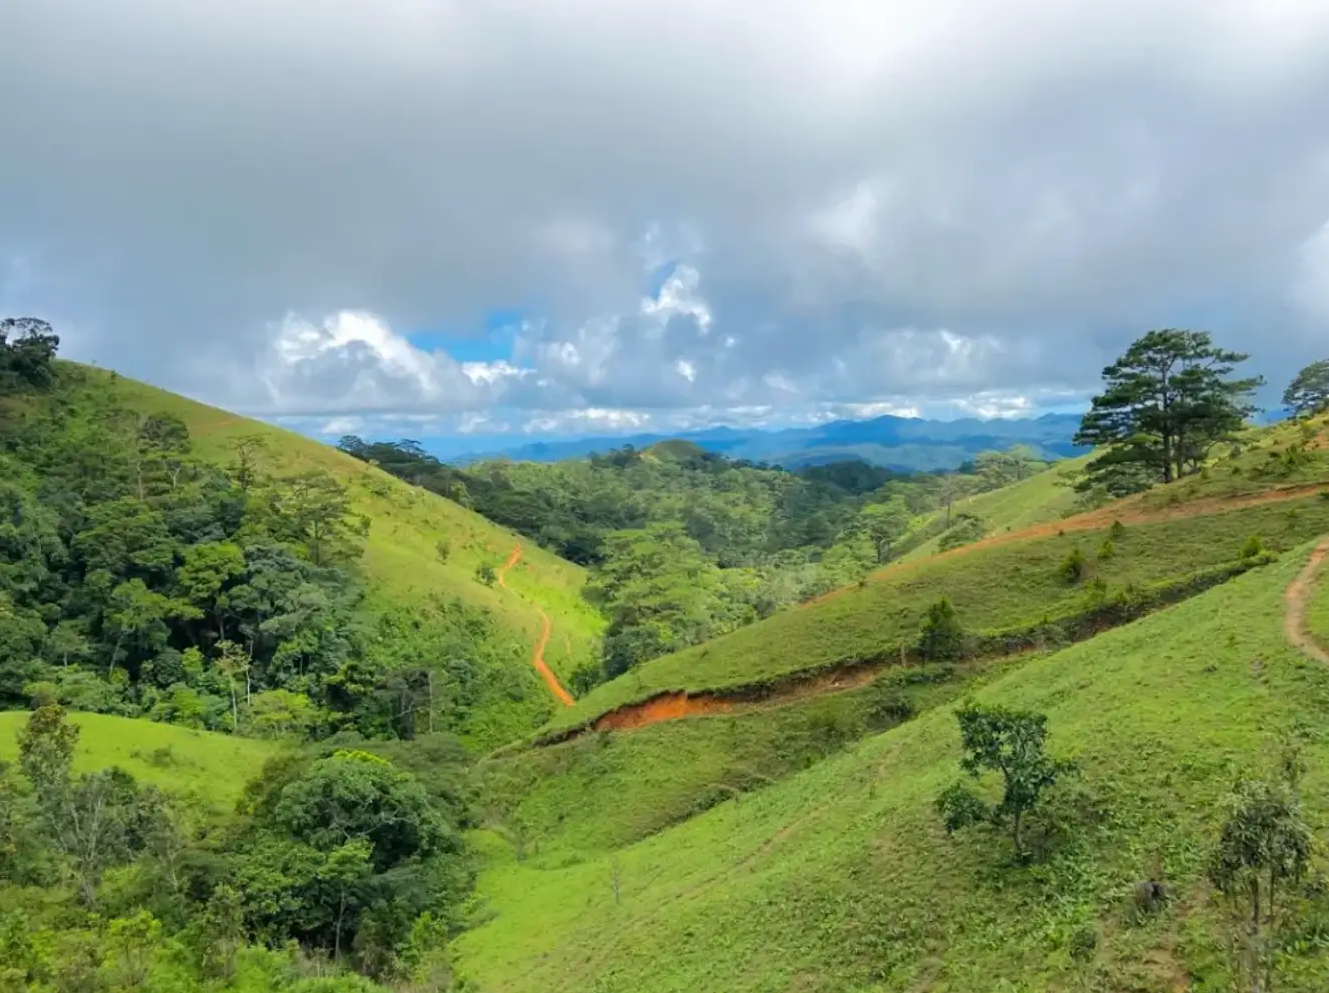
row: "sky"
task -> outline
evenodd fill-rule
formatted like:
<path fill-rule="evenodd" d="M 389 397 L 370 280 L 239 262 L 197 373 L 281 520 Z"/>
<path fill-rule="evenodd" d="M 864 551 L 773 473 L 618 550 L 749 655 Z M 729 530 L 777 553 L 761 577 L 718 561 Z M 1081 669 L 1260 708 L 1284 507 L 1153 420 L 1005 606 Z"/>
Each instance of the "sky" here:
<path fill-rule="evenodd" d="M 1301 365 L 1329 355 L 1329 8 L 1322 0 L 559 0 L 4 0 L 0 15 L 0 313 L 45 316 L 63 337 L 62 352 L 227 408 L 323 435 L 533 437 L 808 423 L 874 414 L 1016 416 L 1083 406 L 1104 366 L 1152 326 L 1206 329 L 1268 379 L 1267 405 Z"/>

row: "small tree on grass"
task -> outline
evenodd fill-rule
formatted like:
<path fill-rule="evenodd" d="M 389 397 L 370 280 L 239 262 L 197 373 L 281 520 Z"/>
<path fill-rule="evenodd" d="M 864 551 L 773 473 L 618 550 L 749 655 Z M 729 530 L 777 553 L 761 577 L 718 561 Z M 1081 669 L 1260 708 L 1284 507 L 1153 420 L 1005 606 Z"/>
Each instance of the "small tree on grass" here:
<path fill-rule="evenodd" d="M 1242 560 L 1250 560 L 1256 558 L 1265 550 L 1262 541 L 1258 535 L 1251 535 L 1245 542 L 1242 547 L 1240 554 Z"/>
<path fill-rule="evenodd" d="M 1255 993 L 1273 988 L 1273 943 L 1280 921 L 1279 897 L 1303 878 L 1311 858 L 1312 832 L 1303 817 L 1293 778 L 1286 784 L 1252 780 L 1239 781 L 1228 799 L 1228 812 L 1208 875 L 1218 891 L 1227 898 L 1238 926 L 1233 950 L 1238 982 Z"/>
<path fill-rule="evenodd" d="M 957 659 L 962 654 L 964 634 L 957 613 L 949 598 L 943 597 L 929 608 L 922 625 L 918 647 L 919 655 L 929 660 Z"/>
<path fill-rule="evenodd" d="M 1087 560 L 1078 546 L 1071 550 L 1061 564 L 1060 569 L 1061 575 L 1068 583 L 1073 584 L 1079 583 L 1084 577 L 1087 571 Z"/>
<path fill-rule="evenodd" d="M 988 771 L 999 772 L 1003 780 L 1003 796 L 997 804 L 989 804 L 966 783 L 957 782 L 938 795 L 936 806 L 949 833 L 977 823 L 989 823 L 1010 830 L 1016 857 L 1023 860 L 1025 856 L 1022 832 L 1026 816 L 1035 810 L 1044 792 L 1056 784 L 1060 777 L 1075 770 L 1072 762 L 1052 759 L 1046 752 L 1046 716 L 1040 713 L 970 703 L 957 711 L 964 753 L 960 763 L 962 770 L 976 780 Z"/>
<path fill-rule="evenodd" d="M 485 562 L 476 567 L 475 576 L 477 580 L 487 586 L 493 586 L 498 576 L 494 567 L 491 563 Z"/>

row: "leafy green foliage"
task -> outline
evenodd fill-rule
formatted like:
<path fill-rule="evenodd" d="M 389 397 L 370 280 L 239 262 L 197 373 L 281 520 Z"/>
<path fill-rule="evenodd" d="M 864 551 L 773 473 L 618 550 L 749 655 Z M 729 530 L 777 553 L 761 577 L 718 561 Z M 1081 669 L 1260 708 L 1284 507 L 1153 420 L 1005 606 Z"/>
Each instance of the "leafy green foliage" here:
<path fill-rule="evenodd" d="M 679 524 L 658 524 L 639 530 L 611 532 L 604 540 L 604 560 L 588 584 L 585 595 L 610 618 L 605 638 L 603 669 L 609 677 L 617 676 L 642 662 L 703 641 L 755 620 L 755 577 L 740 570 L 721 570 L 706 558 L 699 543 L 688 536 Z"/>
<path fill-rule="evenodd" d="M 987 526 L 982 519 L 974 515 L 964 512 L 955 515 L 954 524 L 941 535 L 938 544 L 939 551 L 948 551 L 979 540 L 984 537 L 987 532 Z"/>
<path fill-rule="evenodd" d="M 1002 776 L 1003 790 L 1001 800 L 989 809 L 977 795 L 967 793 L 963 786 L 953 786 L 939 797 L 937 804 L 949 832 L 985 819 L 1009 826 L 1016 856 L 1023 859 L 1025 852 L 1022 828 L 1026 817 L 1036 809 L 1043 794 L 1057 783 L 1059 778 L 1074 769 L 1073 763 L 1054 760 L 1045 753 L 1047 715 L 1001 707 L 970 703 L 956 711 L 964 754 L 960 763 L 961 769 L 977 781 L 985 772 L 997 772 Z"/>
<path fill-rule="evenodd" d="M 1248 396 L 1263 382 L 1260 378 L 1232 379 L 1233 369 L 1248 356 L 1215 347 L 1208 333 L 1168 329 L 1151 331 L 1132 344 L 1124 356 L 1103 370 L 1105 392 L 1095 397 L 1075 439 L 1076 443 L 1107 449 L 1089 465 L 1083 487 L 1106 486 L 1113 495 L 1122 495 L 1156 481 L 1168 482 L 1199 470 L 1215 444 L 1230 438 L 1252 411 Z"/>
<path fill-rule="evenodd" d="M 1272 988 L 1276 963 L 1273 944 L 1298 885 L 1308 870 L 1312 854 L 1313 836 L 1303 814 L 1295 783 L 1242 779 L 1226 799 L 1227 814 L 1211 862 L 1209 876 L 1216 889 L 1228 899 L 1233 908 L 1237 933 L 1234 971 L 1252 989 Z"/>
<path fill-rule="evenodd" d="M 1281 403 L 1291 411 L 1293 416 L 1300 417 L 1313 414 L 1323 410 L 1329 405 L 1329 359 L 1314 362 L 1302 369 L 1294 378 L 1284 392 Z"/>
<path fill-rule="evenodd" d="M 531 730 L 546 714 L 543 689 L 529 670 L 525 629 L 507 632 L 479 609 L 454 602 L 369 603 L 362 592 L 358 564 L 365 537 L 365 518 L 351 503 L 351 489 L 321 467 L 284 475 L 272 470 L 270 449 L 262 436 L 239 435 L 230 452 L 229 474 L 194 457 L 185 422 L 171 412 L 146 413 L 124 407 L 113 384 L 60 364 L 41 390 L 20 383 L 23 417 L 0 421 L 0 703 L 24 704 L 34 692 L 80 710 L 145 716 L 191 728 L 320 737 L 350 724 L 369 734 L 414 735 L 417 727 L 459 730 L 495 746 Z M 345 692 L 347 668 L 357 669 L 354 692 Z M 408 629 L 394 618 L 404 609 L 414 618 Z M 422 643 L 443 652 L 424 655 Z"/>
<path fill-rule="evenodd" d="M 1059 571 L 1063 579 L 1070 584 L 1076 584 L 1082 581 L 1088 571 L 1088 562 L 1081 549 L 1077 546 L 1072 548 L 1060 565 Z"/>
<path fill-rule="evenodd" d="M 948 597 L 943 597 L 928 608 L 921 627 L 917 651 L 926 660 L 943 660 L 956 659 L 962 654 L 964 645 L 964 632 L 954 605 Z"/>
<path fill-rule="evenodd" d="M 457 831 L 466 809 L 457 789 L 433 795 L 416 778 L 381 757 L 349 748 L 290 755 L 271 762 L 249 786 L 235 821 L 201 830 L 193 808 L 113 768 L 75 774 L 72 766 L 80 732 L 56 705 L 32 712 L 18 737 L 22 778 L 0 771 L 0 907 L 0 977 L 29 989 L 157 988 L 169 978 L 170 988 L 194 992 L 249 975 L 265 990 L 291 965 L 291 952 L 265 953 L 297 941 L 308 952 L 330 956 L 334 974 L 350 967 L 381 979 L 405 981 L 440 964 L 436 956 L 456 931 L 473 877 Z M 437 777 L 439 764 L 456 763 L 462 753 L 431 750 L 426 758 Z M 329 979 L 322 988 L 369 990 L 370 985 Z M 48 890 L 43 904 L 25 898 L 24 885 Z M 23 905 L 59 907 L 57 915 L 24 913 Z"/>

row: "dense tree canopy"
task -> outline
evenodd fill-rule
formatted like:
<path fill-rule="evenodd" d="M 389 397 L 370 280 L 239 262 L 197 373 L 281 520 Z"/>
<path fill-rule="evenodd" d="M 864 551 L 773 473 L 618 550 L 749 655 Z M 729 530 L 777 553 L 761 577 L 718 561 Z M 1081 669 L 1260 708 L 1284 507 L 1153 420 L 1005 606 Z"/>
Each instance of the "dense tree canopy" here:
<path fill-rule="evenodd" d="M 261 435 L 237 439 L 226 470 L 194 457 L 187 427 L 177 416 L 128 409 L 102 376 L 53 361 L 54 336 L 40 323 L 5 322 L 0 369 L 23 371 L 4 380 L 7 393 L 0 395 L 0 705 L 23 705 L 38 692 L 78 709 L 133 715 L 194 727 L 271 736 L 278 729 L 318 737 L 349 726 L 371 736 L 411 736 L 427 730 L 468 731 L 493 700 L 500 706 L 542 691 L 536 681 L 514 682 L 511 642 L 482 611 L 442 600 L 420 607 L 406 620 L 398 608 L 365 603 L 356 569 L 368 523 L 354 511 L 348 487 L 325 472 L 278 473 Z M 532 705 L 527 721 L 537 722 L 541 710 Z"/>
<path fill-rule="evenodd" d="M 1123 357 L 1104 369 L 1105 392 L 1095 397 L 1075 439 L 1077 444 L 1107 449 L 1090 465 L 1085 485 L 1106 485 L 1115 496 L 1141 487 L 1144 482 L 1168 482 L 1199 470 L 1215 444 L 1230 437 L 1253 411 L 1248 398 L 1263 381 L 1257 378 L 1233 379 L 1233 370 L 1248 356 L 1216 347 L 1208 333 L 1173 329 L 1151 331 L 1132 344 Z"/>
<path fill-rule="evenodd" d="M 1312 363 L 1301 370 L 1285 390 L 1282 401 L 1294 416 L 1304 416 L 1329 407 L 1329 358 Z"/>

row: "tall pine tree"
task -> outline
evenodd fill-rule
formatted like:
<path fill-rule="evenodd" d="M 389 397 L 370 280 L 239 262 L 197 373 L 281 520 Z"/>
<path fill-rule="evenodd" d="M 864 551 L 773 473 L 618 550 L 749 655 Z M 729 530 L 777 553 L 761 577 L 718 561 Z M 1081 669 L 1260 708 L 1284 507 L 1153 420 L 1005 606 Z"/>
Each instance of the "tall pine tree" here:
<path fill-rule="evenodd" d="M 1087 483 L 1119 489 L 1118 482 L 1128 480 L 1127 487 L 1136 490 L 1156 481 L 1169 482 L 1198 470 L 1215 444 L 1230 437 L 1255 410 L 1249 397 L 1264 381 L 1259 377 L 1235 379 L 1232 370 L 1249 356 L 1215 347 L 1209 333 L 1175 329 L 1152 330 L 1132 344 L 1124 356 L 1104 369 L 1105 392 L 1093 398 L 1091 410 L 1085 415 L 1075 442 L 1107 449 L 1089 465 Z"/>

